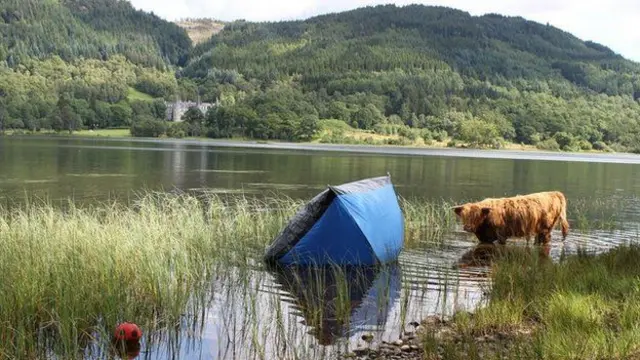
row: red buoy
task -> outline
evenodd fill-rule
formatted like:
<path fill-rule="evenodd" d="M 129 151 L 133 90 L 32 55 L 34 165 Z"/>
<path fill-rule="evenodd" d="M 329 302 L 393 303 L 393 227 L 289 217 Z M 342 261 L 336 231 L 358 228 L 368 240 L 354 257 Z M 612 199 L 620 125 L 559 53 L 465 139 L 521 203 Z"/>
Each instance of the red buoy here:
<path fill-rule="evenodd" d="M 138 326 L 133 323 L 125 322 L 118 325 L 115 330 L 114 334 L 114 338 L 119 341 L 125 341 L 130 342 L 135 341 L 139 341 L 142 336 L 142 332 Z"/>

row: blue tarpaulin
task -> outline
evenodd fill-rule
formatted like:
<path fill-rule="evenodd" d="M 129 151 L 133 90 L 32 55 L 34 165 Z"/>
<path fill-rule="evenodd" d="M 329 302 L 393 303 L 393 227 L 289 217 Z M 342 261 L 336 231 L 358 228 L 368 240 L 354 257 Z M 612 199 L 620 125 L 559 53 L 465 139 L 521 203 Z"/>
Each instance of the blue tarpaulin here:
<path fill-rule="evenodd" d="M 361 180 L 337 186 L 330 186 L 311 200 L 294 217 L 266 251 L 265 258 L 266 262 L 277 262 L 283 264 L 316 265 L 334 264 L 341 265 L 370 265 L 381 264 L 397 260 L 404 243 L 404 220 L 395 191 L 389 176 Z"/>

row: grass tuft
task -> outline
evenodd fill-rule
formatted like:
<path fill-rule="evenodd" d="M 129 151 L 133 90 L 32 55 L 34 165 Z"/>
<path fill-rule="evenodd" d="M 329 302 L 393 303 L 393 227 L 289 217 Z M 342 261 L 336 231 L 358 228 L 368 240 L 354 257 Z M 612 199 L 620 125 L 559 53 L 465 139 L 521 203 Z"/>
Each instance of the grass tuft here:
<path fill-rule="evenodd" d="M 454 317 L 450 326 L 458 332 L 457 340 L 463 342 L 450 355 L 452 359 L 485 356 L 486 352 L 495 355 L 506 349 L 521 349 L 520 358 L 567 359 L 626 358 L 640 352 L 640 328 L 636 320 L 640 314 L 640 287 L 637 282 L 640 272 L 637 260 L 640 255 L 640 245 L 625 245 L 604 254 L 596 255 L 583 252 L 567 257 L 559 263 L 543 260 L 538 256 L 533 256 L 529 250 L 511 251 L 494 264 L 493 282 L 489 303 L 472 315 L 463 313 Z M 477 342 L 478 336 L 497 335 L 501 341 L 489 348 L 484 344 Z M 424 344 L 427 352 L 435 351 L 432 342 L 427 339 Z"/>

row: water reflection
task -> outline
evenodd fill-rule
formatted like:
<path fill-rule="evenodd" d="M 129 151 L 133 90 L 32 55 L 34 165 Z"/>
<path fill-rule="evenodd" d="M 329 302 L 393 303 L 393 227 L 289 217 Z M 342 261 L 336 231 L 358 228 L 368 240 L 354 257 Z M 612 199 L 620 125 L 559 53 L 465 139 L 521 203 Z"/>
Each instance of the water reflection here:
<path fill-rule="evenodd" d="M 489 267 L 496 261 L 506 256 L 526 255 L 528 256 L 537 254 L 541 260 L 545 261 L 550 260 L 551 244 L 530 246 L 526 245 L 514 245 L 484 244 L 480 243 L 463 254 L 458 260 L 454 266 L 459 269 L 474 268 L 485 268 Z"/>
<path fill-rule="evenodd" d="M 333 266 L 321 267 L 273 267 L 269 269 L 280 289 L 292 297 L 287 299 L 283 297 L 283 301 L 290 303 L 296 314 L 304 319 L 302 323 L 311 329 L 309 333 L 316 337 L 320 345 L 334 345 L 338 339 L 349 336 L 352 331 L 374 327 L 385 327 L 390 308 L 400 295 L 400 268 L 396 265 L 381 267 L 369 267 L 359 266 L 337 267 Z"/>
<path fill-rule="evenodd" d="M 109 349 L 109 352 L 112 357 L 118 359 L 125 359 L 130 360 L 138 358 L 141 350 L 141 346 L 140 342 L 125 342 L 117 343 L 115 341 Z"/>
<path fill-rule="evenodd" d="M 345 182 L 391 172 L 400 196 L 438 199 L 442 198 L 456 202 L 474 199 L 553 189 L 563 190 L 571 205 L 574 199 L 590 197 L 595 199 L 628 198 L 640 195 L 640 166 L 633 164 L 502 159 L 484 159 L 438 156 L 416 156 L 290 151 L 270 149 L 239 149 L 215 147 L 210 144 L 166 141 L 144 142 L 111 139 L 47 138 L 0 138 L 0 197 L 19 198 L 27 194 L 46 194 L 53 199 L 65 199 L 72 195 L 90 202 L 107 198 L 128 199 L 131 193 L 146 188 L 155 190 L 204 188 L 263 193 L 273 191 L 284 192 L 290 196 L 308 198 L 328 184 Z M 68 176 L 71 174 L 95 174 L 91 177 Z"/>

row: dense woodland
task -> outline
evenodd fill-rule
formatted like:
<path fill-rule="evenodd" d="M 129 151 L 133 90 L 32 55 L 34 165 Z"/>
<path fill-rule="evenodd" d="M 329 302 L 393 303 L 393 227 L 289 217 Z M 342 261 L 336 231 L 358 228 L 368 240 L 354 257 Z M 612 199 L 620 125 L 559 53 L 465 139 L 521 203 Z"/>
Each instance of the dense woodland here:
<path fill-rule="evenodd" d="M 544 149 L 640 151 L 640 64 L 625 59 L 602 45 L 579 39 L 552 26 L 494 14 L 474 18 L 465 12 L 443 7 L 411 6 L 377 6 L 315 17 L 304 21 L 267 23 L 231 22 L 221 32 L 194 47 L 186 31 L 153 15 L 134 10 L 128 2 L 113 0 L 68 1 L 0 0 L 0 32 L 5 40 L 0 47 L 0 129 L 67 130 L 82 128 L 131 127 L 132 134 L 143 136 L 179 136 L 242 137 L 304 141 L 317 137 L 320 120 L 349 125 L 357 129 L 426 141 L 451 139 L 451 144 L 500 147 L 505 141 L 535 145 Z M 189 110 L 181 124 L 164 123 L 164 101 L 176 98 L 221 103 L 206 114 Z M 337 132 L 322 141 L 341 142 L 349 141 Z"/>

